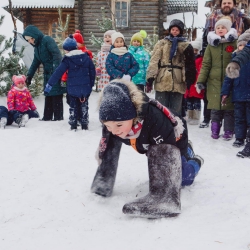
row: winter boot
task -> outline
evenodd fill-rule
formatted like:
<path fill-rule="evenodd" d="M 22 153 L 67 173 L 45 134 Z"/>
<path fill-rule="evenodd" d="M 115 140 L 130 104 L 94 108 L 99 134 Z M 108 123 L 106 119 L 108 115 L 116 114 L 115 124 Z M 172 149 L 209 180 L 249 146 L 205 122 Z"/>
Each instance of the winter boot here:
<path fill-rule="evenodd" d="M 198 125 L 200 120 L 201 111 L 197 110 L 193 110 L 193 118 L 194 119 L 190 120 L 189 124 L 192 125 Z"/>
<path fill-rule="evenodd" d="M 0 127 L 1 129 L 5 129 L 5 127 L 7 123 L 7 118 L 6 117 L 2 117 L 0 120 Z"/>
<path fill-rule="evenodd" d="M 112 194 L 116 176 L 118 164 L 119 156 L 122 144 L 122 142 L 118 140 L 118 139 L 111 135 L 110 135 L 108 139 L 108 143 L 106 147 L 106 151 L 103 156 L 102 159 L 98 158 L 100 164 L 98 168 L 92 184 L 91 189 L 92 192 L 102 196 L 108 197 Z"/>
<path fill-rule="evenodd" d="M 88 130 L 88 124 L 83 124 L 81 125 L 82 129 L 83 130 Z"/>
<path fill-rule="evenodd" d="M 17 118 L 16 123 L 18 124 L 19 128 L 21 127 L 25 127 L 26 123 L 28 122 L 29 118 L 28 114 L 23 114 L 25 115 L 21 115 L 21 116 Z"/>
<path fill-rule="evenodd" d="M 71 130 L 75 130 L 76 132 L 77 128 L 77 124 L 71 124 L 70 130 L 71 128 Z"/>
<path fill-rule="evenodd" d="M 181 167 L 181 160 L 180 153 L 179 149 L 172 145 L 166 144 L 160 144 L 158 145 L 154 145 L 149 147 L 147 154 L 148 159 L 149 179 L 149 192 L 147 195 L 132 202 L 125 204 L 123 208 L 123 213 L 134 216 L 137 216 L 149 218 L 174 217 L 181 213 L 180 191 L 182 178 Z"/>
<path fill-rule="evenodd" d="M 227 141 L 232 139 L 233 137 L 234 132 L 232 131 L 225 131 L 222 137 L 224 138 L 222 139 Z"/>
<path fill-rule="evenodd" d="M 242 151 L 238 152 L 237 155 L 238 157 L 245 158 L 247 157 L 250 158 L 250 141 L 248 142 L 247 143 Z"/>
<path fill-rule="evenodd" d="M 244 139 L 237 139 L 237 137 L 232 146 L 237 147 L 245 146 L 244 145 Z"/>
<path fill-rule="evenodd" d="M 186 118 L 187 122 L 188 124 L 193 118 L 193 111 L 195 110 L 187 110 L 187 120 Z"/>
<path fill-rule="evenodd" d="M 208 122 L 204 120 L 201 124 L 200 122 L 199 128 L 205 128 L 209 127 L 209 120 Z"/>
<path fill-rule="evenodd" d="M 218 139 L 220 137 L 219 132 L 220 134 L 220 129 L 221 125 L 217 122 L 212 122 L 211 126 L 211 130 L 212 132 L 211 137 L 214 139 Z"/>

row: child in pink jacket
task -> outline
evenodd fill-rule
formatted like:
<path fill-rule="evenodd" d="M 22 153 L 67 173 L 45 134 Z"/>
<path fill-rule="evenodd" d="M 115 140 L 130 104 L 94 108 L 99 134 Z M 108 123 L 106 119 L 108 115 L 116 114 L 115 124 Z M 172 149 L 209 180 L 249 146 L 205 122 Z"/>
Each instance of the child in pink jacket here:
<path fill-rule="evenodd" d="M 36 109 L 37 109 L 34 103 L 31 95 L 25 84 L 26 77 L 23 75 L 17 75 L 19 76 L 14 75 L 12 78 L 13 83 L 13 87 L 11 89 L 8 93 L 7 98 L 8 114 L 12 119 L 16 123 L 17 123 L 19 127 L 24 127 L 30 118 L 38 118 L 39 114 Z"/>

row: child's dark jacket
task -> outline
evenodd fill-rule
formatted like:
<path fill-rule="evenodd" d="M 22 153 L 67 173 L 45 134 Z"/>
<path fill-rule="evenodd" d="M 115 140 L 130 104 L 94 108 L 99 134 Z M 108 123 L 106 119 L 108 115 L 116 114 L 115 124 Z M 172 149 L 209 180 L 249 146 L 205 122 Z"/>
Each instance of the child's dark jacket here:
<path fill-rule="evenodd" d="M 128 86 L 130 91 L 138 91 L 141 98 L 132 98 L 134 101 L 134 103 L 137 102 L 135 105 L 138 115 L 138 120 L 143 120 L 143 126 L 140 134 L 138 138 L 136 138 L 136 148 L 139 153 L 143 154 L 147 153 L 148 147 L 150 145 L 164 144 L 168 144 L 176 146 L 180 149 L 182 155 L 187 151 L 188 136 L 187 129 L 185 120 L 182 119 L 185 129 L 183 134 L 180 140 L 176 141 L 175 133 L 174 132 L 174 128 L 171 122 L 167 116 L 159 109 L 155 106 L 149 103 L 148 104 L 149 99 L 147 95 L 137 90 L 135 90 L 136 86 L 132 83 L 126 84 Z M 123 139 L 110 133 L 110 136 L 114 136 L 120 140 L 127 145 L 131 145 L 130 140 L 128 139 Z M 104 125 L 104 133 L 108 133 L 106 128 Z"/>
<path fill-rule="evenodd" d="M 250 58 L 249 61 L 241 67 L 238 78 L 232 79 L 228 77 L 225 77 L 222 88 L 221 93 L 221 95 L 228 95 L 226 96 L 232 95 L 232 102 L 249 102 L 250 100 Z M 240 58 L 242 51 L 241 52 L 237 52 L 233 54 L 233 61 L 236 56 Z"/>
<path fill-rule="evenodd" d="M 90 94 L 94 85 L 95 77 L 96 73 L 95 72 L 95 67 L 92 61 L 87 54 L 79 50 L 73 50 L 66 54 L 63 58 L 61 63 L 50 78 L 48 82 L 49 85 L 53 86 L 54 83 L 61 79 L 62 75 L 68 70 L 67 89 L 67 93 L 72 96 L 79 97 L 88 97 Z"/>
<path fill-rule="evenodd" d="M 122 55 L 117 55 L 111 52 L 108 56 L 106 60 L 106 68 L 107 72 L 109 75 L 111 80 L 118 78 L 122 78 L 124 74 L 125 75 L 129 75 L 132 77 L 131 78 L 137 74 L 139 70 L 139 65 L 131 53 L 128 52 Z M 112 48 L 111 46 L 111 50 L 112 52 Z"/>

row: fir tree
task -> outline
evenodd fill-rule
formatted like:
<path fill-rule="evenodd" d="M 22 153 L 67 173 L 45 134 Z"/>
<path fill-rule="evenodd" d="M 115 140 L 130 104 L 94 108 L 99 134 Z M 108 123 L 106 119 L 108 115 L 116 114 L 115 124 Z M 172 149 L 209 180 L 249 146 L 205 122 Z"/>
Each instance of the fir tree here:
<path fill-rule="evenodd" d="M 20 75 L 18 74 L 26 75 L 28 70 L 23 63 L 20 63 L 20 60 L 23 56 L 24 47 L 21 51 L 13 53 L 9 52 L 7 54 L 7 50 L 11 48 L 13 45 L 13 38 L 5 39 L 5 36 L 0 34 L 0 96 L 6 96 L 11 87 L 12 83 L 12 76 L 15 75 Z M 37 73 L 36 74 L 33 79 L 33 84 L 29 88 L 31 93 L 33 97 L 40 95 L 42 91 L 41 77 L 40 75 L 39 77 Z M 4 16 L 0 16 L 0 26 L 1 26 L 4 20 Z"/>
<path fill-rule="evenodd" d="M 145 45 L 145 49 L 151 56 L 155 45 L 158 41 L 159 40 L 159 36 L 157 31 L 157 27 L 155 26 L 154 25 L 153 33 L 154 34 L 150 35 L 147 36 L 148 44 Z"/>

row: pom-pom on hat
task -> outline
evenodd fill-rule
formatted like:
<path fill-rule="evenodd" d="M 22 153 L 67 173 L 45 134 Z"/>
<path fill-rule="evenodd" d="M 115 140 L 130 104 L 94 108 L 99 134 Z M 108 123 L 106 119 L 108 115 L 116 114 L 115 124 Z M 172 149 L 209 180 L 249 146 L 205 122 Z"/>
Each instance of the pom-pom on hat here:
<path fill-rule="evenodd" d="M 169 34 L 170 32 L 173 27 L 177 27 L 180 31 L 180 34 L 183 34 L 184 28 L 184 24 L 181 20 L 175 19 L 174 19 L 170 22 L 169 29 Z"/>
<path fill-rule="evenodd" d="M 228 31 L 230 30 L 232 26 L 232 22 L 230 17 L 224 16 L 226 17 L 223 17 L 216 22 L 215 25 L 215 29 L 220 25 L 224 26 L 227 30 Z"/>
<path fill-rule="evenodd" d="M 241 45 L 246 45 L 250 39 L 250 29 L 247 30 L 242 34 L 238 37 L 237 43 L 237 47 L 239 47 Z"/>
<path fill-rule="evenodd" d="M 119 82 L 110 82 L 104 89 L 99 111 L 99 119 L 102 121 L 124 121 L 134 119 L 137 115 L 136 109 L 132 101 L 131 100 L 129 90 L 127 86 L 123 83 Z"/>
<path fill-rule="evenodd" d="M 74 40 L 73 35 L 68 35 L 70 36 L 66 38 L 63 43 L 63 49 L 67 51 L 69 51 L 77 49 L 77 43 L 75 39 Z"/>
<path fill-rule="evenodd" d="M 139 41 L 141 46 L 143 46 L 143 38 L 144 40 L 147 36 L 147 32 L 144 30 L 139 31 L 141 32 L 136 33 L 132 36 L 130 44 L 132 45 L 132 43 L 134 40 L 138 40 Z"/>
<path fill-rule="evenodd" d="M 114 30 L 109 30 L 104 33 L 104 38 L 106 36 L 110 36 L 111 37 L 113 33 L 117 32 Z"/>
<path fill-rule="evenodd" d="M 15 85 L 19 84 L 20 83 L 25 83 L 26 77 L 23 75 L 13 75 L 12 80 Z"/>
<path fill-rule="evenodd" d="M 80 30 L 76 30 L 74 34 L 73 35 L 73 36 L 77 43 L 84 44 L 84 39 L 80 32 Z"/>
<path fill-rule="evenodd" d="M 123 39 L 125 43 L 125 39 L 123 34 L 119 32 L 114 32 L 111 36 L 112 41 L 112 45 L 113 45 L 116 39 L 119 38 L 123 38 Z"/>

